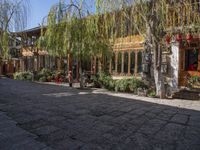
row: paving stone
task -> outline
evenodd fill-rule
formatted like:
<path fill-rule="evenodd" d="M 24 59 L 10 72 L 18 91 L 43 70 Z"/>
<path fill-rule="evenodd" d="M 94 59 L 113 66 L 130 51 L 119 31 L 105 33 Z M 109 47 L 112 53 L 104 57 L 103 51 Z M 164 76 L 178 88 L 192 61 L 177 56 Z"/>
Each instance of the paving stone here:
<path fill-rule="evenodd" d="M 93 144 L 88 144 L 84 145 L 84 146 L 79 149 L 81 150 L 103 150 L 100 146 Z"/>
<path fill-rule="evenodd" d="M 42 135 L 49 134 L 58 130 L 60 129 L 56 127 L 51 125 L 46 125 L 48 126 L 43 126 L 35 129 L 31 131 L 34 133 L 38 135 Z"/>
<path fill-rule="evenodd" d="M 150 139 L 142 134 L 136 133 L 138 134 L 135 134 L 129 137 L 121 143 L 114 148 L 112 149 L 121 149 L 136 150 L 153 150 L 153 145 L 151 143 Z"/>
<path fill-rule="evenodd" d="M 19 124 L 17 125 L 24 129 L 28 130 L 32 130 L 36 128 L 38 128 L 42 126 L 44 126 L 48 124 L 48 122 L 42 119 L 38 119 L 40 120 L 35 120 L 27 123 Z"/>
<path fill-rule="evenodd" d="M 180 139 L 181 135 L 182 135 L 185 128 L 185 126 L 177 124 L 171 123 L 170 123 L 166 125 L 163 129 L 158 132 L 155 136 L 156 139 L 163 140 L 171 142 L 175 141 Z"/>
<path fill-rule="evenodd" d="M 52 147 L 58 150 L 66 150 L 64 149 L 69 150 L 75 150 L 80 149 L 83 145 L 83 143 L 79 141 L 70 139 L 65 139 L 65 140 L 57 142 L 57 143 L 52 145 Z"/>
<path fill-rule="evenodd" d="M 177 123 L 186 124 L 189 119 L 189 116 L 187 115 L 177 114 L 173 116 L 171 120 L 173 122 Z"/>
<path fill-rule="evenodd" d="M 156 119 L 152 119 L 154 120 L 151 120 L 147 123 L 146 123 L 140 128 L 138 132 L 145 133 L 143 134 L 149 135 L 153 135 L 157 132 L 162 128 L 164 128 L 162 127 L 168 123 L 165 121 L 160 120 Z"/>
<path fill-rule="evenodd" d="M 163 113 L 160 113 L 155 117 L 159 119 L 168 121 L 169 120 L 173 117 L 173 114 L 165 113 L 161 112 Z"/>
<path fill-rule="evenodd" d="M 87 143 L 91 142 L 93 140 L 97 139 L 97 138 L 102 136 L 102 132 L 94 130 L 90 129 L 92 130 L 85 130 L 81 131 L 77 134 L 75 136 L 71 136 L 72 139 L 81 141 Z"/>

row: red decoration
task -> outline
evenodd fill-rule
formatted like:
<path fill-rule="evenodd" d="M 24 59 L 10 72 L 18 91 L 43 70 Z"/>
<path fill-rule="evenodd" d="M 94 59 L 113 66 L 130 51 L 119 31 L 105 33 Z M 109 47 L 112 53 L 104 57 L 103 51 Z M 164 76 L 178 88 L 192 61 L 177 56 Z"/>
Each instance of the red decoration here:
<path fill-rule="evenodd" d="M 170 44 L 171 38 L 169 35 L 166 35 L 166 43 L 169 44 Z"/>
<path fill-rule="evenodd" d="M 176 35 L 176 41 L 180 43 L 182 40 L 182 35 L 180 33 Z"/>
<path fill-rule="evenodd" d="M 186 39 L 188 43 L 191 43 L 193 39 L 193 37 L 191 33 L 189 33 L 186 35 Z"/>

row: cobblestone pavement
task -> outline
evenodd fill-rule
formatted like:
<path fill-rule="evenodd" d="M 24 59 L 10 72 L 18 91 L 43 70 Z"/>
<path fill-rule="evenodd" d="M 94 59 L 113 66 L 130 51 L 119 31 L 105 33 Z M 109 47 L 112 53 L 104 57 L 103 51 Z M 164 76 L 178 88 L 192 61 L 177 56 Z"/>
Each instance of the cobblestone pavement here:
<path fill-rule="evenodd" d="M 92 90 L 79 90 L 66 87 L 40 84 L 28 82 L 16 81 L 8 79 L 0 79 L 0 150 L 49 150 L 53 149 L 64 150 L 149 150 L 200 150 L 200 102 L 174 100 L 170 100 L 163 102 L 152 99 L 146 99 L 132 96 L 93 92 Z"/>

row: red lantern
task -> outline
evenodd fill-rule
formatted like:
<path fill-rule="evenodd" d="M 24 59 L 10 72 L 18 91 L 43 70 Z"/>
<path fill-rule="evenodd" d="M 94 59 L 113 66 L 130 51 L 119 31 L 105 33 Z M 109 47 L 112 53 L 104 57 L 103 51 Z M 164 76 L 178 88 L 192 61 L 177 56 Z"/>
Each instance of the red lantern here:
<path fill-rule="evenodd" d="M 171 38 L 169 35 L 166 35 L 166 39 L 165 39 L 167 44 L 170 44 Z"/>
<path fill-rule="evenodd" d="M 182 35 L 180 33 L 176 35 L 176 41 L 180 43 L 182 40 Z"/>
<path fill-rule="evenodd" d="M 186 39 L 188 43 L 191 43 L 193 39 L 193 37 L 191 33 L 189 33 L 186 35 Z"/>

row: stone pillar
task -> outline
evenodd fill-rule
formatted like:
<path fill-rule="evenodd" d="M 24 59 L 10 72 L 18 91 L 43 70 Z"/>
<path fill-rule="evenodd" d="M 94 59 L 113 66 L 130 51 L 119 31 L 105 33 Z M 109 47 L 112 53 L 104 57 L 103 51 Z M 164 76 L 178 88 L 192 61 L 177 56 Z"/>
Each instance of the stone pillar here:
<path fill-rule="evenodd" d="M 118 70 L 118 52 L 116 52 L 115 55 L 115 71 L 117 74 Z"/>
<path fill-rule="evenodd" d="M 135 51 L 135 68 L 134 72 L 135 76 L 137 75 L 138 71 L 138 51 Z"/>
<path fill-rule="evenodd" d="M 124 52 L 122 52 L 122 56 L 121 60 L 122 58 L 121 70 L 121 74 L 124 74 Z"/>
<path fill-rule="evenodd" d="M 131 74 L 130 72 L 131 66 L 131 52 L 129 50 L 128 55 L 128 76 L 132 75 Z"/>

